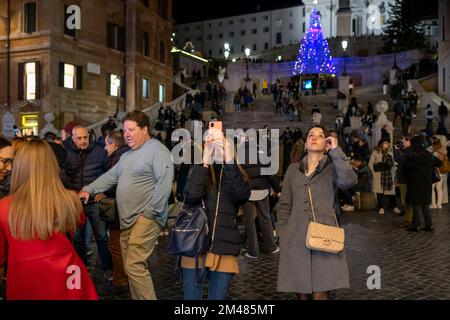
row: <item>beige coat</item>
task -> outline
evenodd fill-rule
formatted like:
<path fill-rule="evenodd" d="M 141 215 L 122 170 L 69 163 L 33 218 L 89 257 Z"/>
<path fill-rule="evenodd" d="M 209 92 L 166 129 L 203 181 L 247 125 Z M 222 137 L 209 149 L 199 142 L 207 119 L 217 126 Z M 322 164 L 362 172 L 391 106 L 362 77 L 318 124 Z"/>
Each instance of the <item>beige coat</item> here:
<path fill-rule="evenodd" d="M 373 178 L 372 181 L 372 192 L 381 194 L 390 195 L 395 195 L 395 183 L 396 171 L 396 167 L 391 168 L 391 173 L 393 180 L 393 188 L 389 190 L 383 190 L 381 182 L 381 172 L 375 172 L 373 168 L 374 164 L 377 163 L 382 162 L 382 155 L 379 151 L 374 150 L 371 155 L 368 165 L 368 166 L 372 173 Z M 390 151 L 389 154 L 391 155 L 392 159 L 394 159 L 393 155 Z"/>

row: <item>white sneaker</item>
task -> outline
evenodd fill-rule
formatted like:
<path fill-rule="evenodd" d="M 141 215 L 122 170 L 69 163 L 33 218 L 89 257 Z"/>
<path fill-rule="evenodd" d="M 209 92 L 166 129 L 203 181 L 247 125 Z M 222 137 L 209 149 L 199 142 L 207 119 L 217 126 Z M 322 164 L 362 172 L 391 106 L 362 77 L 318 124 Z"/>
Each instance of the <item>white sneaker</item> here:
<path fill-rule="evenodd" d="M 347 212 L 352 211 L 356 210 L 355 209 L 354 206 L 346 204 L 347 205 L 342 206 L 341 208 L 342 210 Z"/>
<path fill-rule="evenodd" d="M 248 258 L 252 259 L 256 259 L 258 258 L 249 254 L 248 253 L 247 251 L 245 254 L 245 256 Z"/>
<path fill-rule="evenodd" d="M 400 214 L 401 212 L 401 210 L 397 207 L 395 208 L 394 208 L 393 212 L 396 214 Z"/>
<path fill-rule="evenodd" d="M 280 248 L 278 247 L 271 253 L 274 254 L 279 253 L 280 252 Z"/>
<path fill-rule="evenodd" d="M 381 215 L 384 215 L 384 209 L 382 208 L 380 208 L 378 213 Z"/>

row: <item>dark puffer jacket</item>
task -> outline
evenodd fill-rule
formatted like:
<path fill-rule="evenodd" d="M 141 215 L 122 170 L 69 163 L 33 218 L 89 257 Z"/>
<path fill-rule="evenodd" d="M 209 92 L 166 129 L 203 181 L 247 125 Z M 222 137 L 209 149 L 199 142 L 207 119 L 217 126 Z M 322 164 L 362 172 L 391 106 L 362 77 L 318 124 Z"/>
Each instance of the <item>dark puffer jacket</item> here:
<path fill-rule="evenodd" d="M 212 186 L 211 171 L 211 167 L 206 168 L 200 165 L 195 165 L 192 170 L 189 177 L 184 190 L 185 200 L 185 205 L 197 205 L 204 199 L 210 227 L 210 237 L 214 232 L 214 238 L 209 252 L 222 255 L 227 255 L 238 256 L 240 252 L 240 235 L 237 227 L 236 220 L 239 207 L 245 203 L 250 197 L 250 190 L 248 185 L 244 180 L 237 166 L 236 165 L 226 164 L 223 168 L 222 186 L 217 217 L 217 223 L 215 224 L 215 215 L 218 193 L 218 189 Z M 216 184 L 219 185 L 221 165 L 214 165 L 214 172 L 216 179 Z M 216 226 L 214 231 L 214 225 Z"/>
<path fill-rule="evenodd" d="M 63 166 L 63 169 L 66 176 L 64 180 L 66 188 L 78 191 L 95 180 L 104 173 L 109 170 L 109 163 L 106 151 L 102 148 L 91 141 L 90 146 L 85 150 L 78 150 L 73 142 L 66 144 L 67 152 L 67 158 Z"/>

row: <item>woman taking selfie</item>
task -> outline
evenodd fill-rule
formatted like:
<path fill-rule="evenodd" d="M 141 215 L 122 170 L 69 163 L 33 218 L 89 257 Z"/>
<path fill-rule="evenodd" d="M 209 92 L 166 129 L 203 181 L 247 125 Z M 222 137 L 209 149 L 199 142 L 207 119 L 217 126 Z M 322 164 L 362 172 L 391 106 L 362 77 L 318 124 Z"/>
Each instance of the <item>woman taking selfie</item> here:
<path fill-rule="evenodd" d="M 40 140 L 25 141 L 15 156 L 11 179 L 11 195 L 0 201 L 0 268 L 8 261 L 6 295 L 8 300 L 72 300 L 97 299 L 96 291 L 83 263 L 76 253 L 70 241 L 66 235 L 72 234 L 76 229 L 77 225 L 83 222 L 82 207 L 77 195 L 65 189 L 60 179 L 59 168 L 53 152 L 48 144 Z"/>
<path fill-rule="evenodd" d="M 240 235 L 236 223 L 236 219 L 239 207 L 245 203 L 250 197 L 250 189 L 243 177 L 243 172 L 234 161 L 231 147 L 228 143 L 220 130 L 212 129 L 205 143 L 203 154 L 203 164 L 194 166 L 189 176 L 184 191 L 184 205 L 193 206 L 200 204 L 204 200 L 209 227 L 209 251 L 199 259 L 198 265 L 201 270 L 205 265 L 205 272 L 201 272 L 200 279 L 196 279 L 198 275 L 195 265 L 194 258 L 182 257 L 181 261 L 184 296 L 185 300 L 199 300 L 203 298 L 203 288 L 207 279 L 208 283 L 208 300 L 223 300 L 227 299 L 230 282 L 235 274 L 239 273 L 237 257 L 240 253 Z"/>
<path fill-rule="evenodd" d="M 305 147 L 307 154 L 299 163 L 292 164 L 288 169 L 283 182 L 282 193 L 278 206 L 278 214 L 277 231 L 280 238 L 280 256 L 278 276 L 278 291 L 297 293 L 298 299 L 302 300 L 315 299 L 313 300 L 328 299 L 328 292 L 336 289 L 349 287 L 349 276 L 345 252 L 330 253 L 308 248 L 306 244 L 308 228 L 311 221 L 317 220 L 318 223 L 336 227 L 337 221 L 335 214 L 334 201 L 337 187 L 345 190 L 355 185 L 358 177 L 345 157 L 345 153 L 338 147 L 338 141 L 335 137 L 329 136 L 324 126 L 314 126 L 308 131 Z"/>

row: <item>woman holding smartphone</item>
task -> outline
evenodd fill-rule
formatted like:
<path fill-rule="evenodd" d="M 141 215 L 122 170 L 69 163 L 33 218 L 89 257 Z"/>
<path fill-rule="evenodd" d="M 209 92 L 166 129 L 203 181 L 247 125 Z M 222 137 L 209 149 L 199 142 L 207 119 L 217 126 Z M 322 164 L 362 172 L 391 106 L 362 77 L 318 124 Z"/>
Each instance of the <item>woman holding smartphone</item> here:
<path fill-rule="evenodd" d="M 282 193 L 278 206 L 277 217 L 277 231 L 280 238 L 280 256 L 278 278 L 278 291 L 297 293 L 298 299 L 305 300 L 311 299 L 318 300 L 328 299 L 328 292 L 336 289 L 349 287 L 349 277 L 345 251 L 335 254 L 312 250 L 306 246 L 307 229 L 312 217 L 312 207 L 313 205 L 317 223 L 336 226 L 334 200 L 337 187 L 345 190 L 355 185 L 357 181 L 357 176 L 343 152 L 338 146 L 338 141 L 335 137 L 329 136 L 326 129 L 322 126 L 314 126 L 308 131 L 305 147 L 306 154 L 299 163 L 295 163 L 289 166 L 283 182 Z"/>
<path fill-rule="evenodd" d="M 229 285 L 234 275 L 239 272 L 237 258 L 240 253 L 240 235 L 237 227 L 236 220 L 239 207 L 245 203 L 250 197 L 250 189 L 243 175 L 244 171 L 234 162 L 233 151 L 220 129 L 217 121 L 214 125 L 210 125 L 210 129 L 205 144 L 203 154 L 203 164 L 194 166 L 188 178 L 184 191 L 184 205 L 193 206 L 200 204 L 203 199 L 209 224 L 210 247 L 207 253 L 199 259 L 198 266 L 205 266 L 205 270 L 202 274 L 200 279 L 196 279 L 197 269 L 196 271 L 194 258 L 182 257 L 181 262 L 184 296 L 185 300 L 201 300 L 203 296 L 203 288 L 207 279 L 208 283 L 208 300 L 227 300 Z"/>

